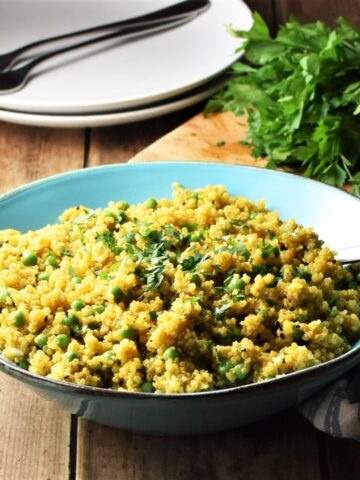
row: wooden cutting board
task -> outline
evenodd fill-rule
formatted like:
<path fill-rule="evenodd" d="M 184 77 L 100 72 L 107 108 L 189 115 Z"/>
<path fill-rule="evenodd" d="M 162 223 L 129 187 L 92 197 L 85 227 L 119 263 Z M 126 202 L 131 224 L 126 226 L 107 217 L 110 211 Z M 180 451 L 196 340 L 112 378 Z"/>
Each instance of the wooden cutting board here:
<path fill-rule="evenodd" d="M 138 153 L 127 162 L 130 163 L 165 161 L 188 161 L 219 162 L 260 167 L 265 167 L 267 160 L 252 157 L 249 148 L 240 142 L 245 139 L 248 128 L 246 116 L 236 116 L 230 112 L 225 112 L 206 117 L 200 113 Z M 351 184 L 345 184 L 344 190 L 351 192 Z M 282 167 L 278 169 L 292 172 L 290 168 Z"/>
<path fill-rule="evenodd" d="M 237 117 L 231 113 L 227 112 L 213 115 L 207 118 L 201 113 L 192 118 L 148 147 L 143 150 L 131 159 L 130 163 L 149 161 L 177 161 L 181 160 L 196 161 L 208 161 L 232 163 L 253 166 L 264 166 L 266 162 L 252 157 L 248 148 L 240 143 L 245 139 L 247 128 L 245 117 Z"/>

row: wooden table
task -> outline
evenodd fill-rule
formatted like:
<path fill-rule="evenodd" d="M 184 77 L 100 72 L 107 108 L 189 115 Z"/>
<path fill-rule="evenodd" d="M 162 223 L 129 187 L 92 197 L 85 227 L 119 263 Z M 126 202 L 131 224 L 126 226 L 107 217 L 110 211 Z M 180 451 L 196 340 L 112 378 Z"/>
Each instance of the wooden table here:
<path fill-rule="evenodd" d="M 0 374 L 0 480 L 16 479 L 43 480 L 108 480 L 178 480 L 195 479 L 320 480 L 359 479 L 360 445 L 351 441 L 334 439 L 317 431 L 293 409 L 284 412 L 267 420 L 226 433 L 180 439 L 135 435 L 85 421 L 62 411 L 5 375 Z M 96 165 L 126 162 L 144 148 L 200 111 L 203 106 L 199 106 L 153 121 L 101 129 L 58 130 L 24 127 L 0 123 L 0 192 L 35 179 L 62 172 Z M 306 0 L 255 0 L 248 3 L 264 15 L 273 30 L 278 23 L 286 19 L 290 11 L 306 21 L 321 17 L 332 23 L 335 17 L 341 14 L 360 25 L 360 0 L 344 1 L 311 0 L 311 8 Z"/>

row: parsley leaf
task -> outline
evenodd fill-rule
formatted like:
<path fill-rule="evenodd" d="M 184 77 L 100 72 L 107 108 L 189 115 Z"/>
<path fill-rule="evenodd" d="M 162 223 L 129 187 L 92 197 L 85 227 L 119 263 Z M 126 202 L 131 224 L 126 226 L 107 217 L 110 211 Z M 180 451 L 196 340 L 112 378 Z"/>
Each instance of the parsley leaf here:
<path fill-rule="evenodd" d="M 181 264 L 182 268 L 182 270 L 186 271 L 190 271 L 194 269 L 195 269 L 196 265 L 202 260 L 202 255 L 198 252 L 193 255 L 183 259 L 179 262 Z"/>
<path fill-rule="evenodd" d="M 338 187 L 343 187 L 346 182 L 350 183 L 354 194 L 360 196 L 360 132 L 360 31 L 349 24 L 343 18 L 339 18 L 337 28 L 332 29 L 322 22 L 302 24 L 293 18 L 281 28 L 275 39 L 271 38 L 268 28 L 259 14 L 253 13 L 253 27 L 248 31 L 229 30 L 244 41 L 237 51 L 243 51 L 246 63 L 238 62 L 233 66 L 233 76 L 224 88 L 209 101 L 205 109 L 205 115 L 218 111 L 231 111 L 237 115 L 247 114 L 249 130 L 244 143 L 250 145 L 253 157 L 268 157 L 268 167 L 289 166 L 295 171 Z"/>
<path fill-rule="evenodd" d="M 108 248 L 112 250 L 114 248 L 115 244 L 115 238 L 113 232 L 109 231 L 106 231 L 102 233 L 97 235 L 96 238 L 97 241 L 102 241 Z"/>

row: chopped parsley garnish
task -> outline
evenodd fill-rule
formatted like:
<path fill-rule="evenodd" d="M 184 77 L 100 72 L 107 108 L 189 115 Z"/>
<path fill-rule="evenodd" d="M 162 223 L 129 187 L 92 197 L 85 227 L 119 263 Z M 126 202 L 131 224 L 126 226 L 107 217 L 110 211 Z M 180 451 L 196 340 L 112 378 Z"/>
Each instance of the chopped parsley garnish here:
<path fill-rule="evenodd" d="M 64 256 L 73 257 L 73 253 L 70 251 L 66 249 L 65 249 L 61 251 L 61 256 Z"/>
<path fill-rule="evenodd" d="M 73 277 L 76 276 L 76 273 L 73 267 L 71 266 L 73 265 L 69 265 L 68 270 L 69 275 Z"/>
<path fill-rule="evenodd" d="M 213 312 L 216 319 L 222 319 L 225 313 L 231 306 L 229 303 L 225 302 L 219 307 L 214 307 Z"/>
<path fill-rule="evenodd" d="M 273 245 L 269 244 L 263 249 L 262 254 L 262 258 L 265 259 L 269 258 L 270 255 L 274 255 L 274 257 L 279 257 L 280 255 L 280 251 L 278 247 L 274 247 Z"/>
<path fill-rule="evenodd" d="M 150 266 L 145 269 L 144 274 L 146 277 L 146 285 L 145 290 L 153 290 L 159 288 L 164 278 L 163 272 L 166 265 L 169 261 L 169 254 L 168 250 L 171 242 L 162 235 L 164 230 L 160 229 L 161 230 L 151 230 L 146 236 L 147 243 L 143 252 L 142 253 L 142 261 L 150 263 Z"/>
<path fill-rule="evenodd" d="M 312 278 L 311 272 L 305 270 L 301 268 L 295 268 L 294 273 L 296 277 L 310 281 Z"/>
<path fill-rule="evenodd" d="M 230 251 L 232 254 L 236 253 L 240 255 L 245 257 L 245 259 L 249 259 L 250 255 L 250 252 L 242 242 L 240 242 L 238 243 L 232 247 L 231 247 Z"/>
<path fill-rule="evenodd" d="M 200 253 L 197 252 L 193 255 L 183 259 L 179 262 L 182 266 L 182 270 L 186 271 L 190 271 L 194 270 L 197 264 L 201 261 L 203 257 Z"/>

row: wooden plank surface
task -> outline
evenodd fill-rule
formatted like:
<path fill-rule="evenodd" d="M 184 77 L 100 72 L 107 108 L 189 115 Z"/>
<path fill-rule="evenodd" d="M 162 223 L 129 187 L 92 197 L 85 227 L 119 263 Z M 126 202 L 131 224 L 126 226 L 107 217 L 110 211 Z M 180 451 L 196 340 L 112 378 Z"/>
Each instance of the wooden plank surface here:
<path fill-rule="evenodd" d="M 33 180 L 83 167 L 83 134 L 81 130 L 43 129 L 35 127 L 26 127 L 8 124 L 0 122 L 0 171 L 4 173 L 0 174 L 0 193 Z"/>
<path fill-rule="evenodd" d="M 199 106 L 197 105 L 180 112 L 175 115 L 171 115 L 151 120 L 127 125 L 123 125 L 112 127 L 93 129 L 91 133 L 91 141 L 89 146 L 87 166 L 92 166 L 126 162 L 150 144 L 151 144 L 189 119 L 199 111 Z"/>
<path fill-rule="evenodd" d="M 245 0 L 245 2 L 252 10 L 260 13 L 266 22 L 269 27 L 271 34 L 275 34 L 277 27 L 276 7 L 275 0 Z"/>
<path fill-rule="evenodd" d="M 335 25 L 335 21 L 337 17 L 341 16 L 345 18 L 353 24 L 359 26 L 360 24 L 360 4 L 359 0 L 276 0 L 276 9 L 278 16 L 278 23 L 283 23 L 289 18 L 290 14 L 294 15 L 302 21 L 305 22 L 312 22 L 320 19 L 326 22 L 330 25 Z"/>
<path fill-rule="evenodd" d="M 63 480 L 68 478 L 69 464 L 70 416 L 51 403 L 46 401 L 8 376 L 0 373 L 0 480 Z M 83 166 L 83 131 L 46 130 L 35 128 L 21 127 L 0 123 L 0 168 L 3 173 L 0 177 L 0 191 L 4 192 L 15 186 L 43 177 Z"/>
<path fill-rule="evenodd" d="M 207 119 L 200 113 L 176 129 L 152 144 L 148 147 L 140 152 L 131 159 L 131 162 L 158 161 L 174 161 L 178 160 L 199 161 L 209 161 L 231 163 L 254 166 L 264 166 L 265 161 L 253 158 L 250 154 L 249 149 L 240 143 L 245 137 L 247 129 L 245 117 L 236 117 L 229 112 L 213 115 Z"/>
<path fill-rule="evenodd" d="M 327 435 L 323 435 L 323 440 L 325 445 L 327 457 L 328 480 L 358 480 L 360 477 L 359 461 L 360 455 L 360 443 L 346 439 L 339 440 Z"/>
<path fill-rule="evenodd" d="M 112 480 L 187 480 L 193 479 L 240 480 L 258 479 L 263 480 L 321 480 L 315 430 L 294 411 L 289 410 L 279 415 L 258 423 L 236 430 L 218 434 L 182 438 L 136 435 L 84 421 L 80 421 L 77 480 L 113 479 Z"/>

